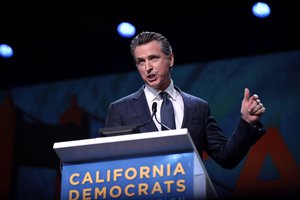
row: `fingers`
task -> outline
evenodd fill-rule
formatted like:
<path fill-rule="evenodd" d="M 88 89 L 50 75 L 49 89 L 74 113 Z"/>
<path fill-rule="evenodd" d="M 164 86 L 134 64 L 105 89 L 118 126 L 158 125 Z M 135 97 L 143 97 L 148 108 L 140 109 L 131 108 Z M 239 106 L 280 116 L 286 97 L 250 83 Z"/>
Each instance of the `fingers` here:
<path fill-rule="evenodd" d="M 249 104 L 250 102 L 248 110 L 250 114 L 254 112 L 253 111 L 255 108 L 260 102 L 259 98 L 257 94 L 255 94 L 251 96 L 249 100 Z"/>
<path fill-rule="evenodd" d="M 266 109 L 265 108 L 263 104 L 262 102 L 261 104 L 261 100 L 258 97 L 258 95 L 253 95 L 252 98 L 253 98 L 253 102 L 249 110 L 250 114 L 253 115 L 260 115 L 264 113 Z"/>
<path fill-rule="evenodd" d="M 254 108 L 252 111 L 253 114 L 257 114 L 257 113 L 259 110 L 264 108 L 263 104 L 262 103 L 258 103 Z"/>
<path fill-rule="evenodd" d="M 260 102 L 258 95 L 256 94 L 255 94 L 250 98 L 254 101 L 255 101 L 259 100 Z"/>

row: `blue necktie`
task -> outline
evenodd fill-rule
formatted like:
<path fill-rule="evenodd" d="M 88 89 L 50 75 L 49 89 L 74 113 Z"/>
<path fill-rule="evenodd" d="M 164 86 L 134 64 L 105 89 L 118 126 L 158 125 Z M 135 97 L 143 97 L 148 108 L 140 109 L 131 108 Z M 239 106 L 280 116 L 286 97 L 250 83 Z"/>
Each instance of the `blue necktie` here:
<path fill-rule="evenodd" d="M 164 92 L 162 92 L 159 94 L 163 100 L 161 107 L 161 123 L 165 125 L 169 128 L 172 129 L 176 129 L 174 116 L 174 112 L 172 103 L 169 98 L 168 95 L 168 93 Z M 162 125 L 162 130 L 169 130 L 163 126 Z"/>

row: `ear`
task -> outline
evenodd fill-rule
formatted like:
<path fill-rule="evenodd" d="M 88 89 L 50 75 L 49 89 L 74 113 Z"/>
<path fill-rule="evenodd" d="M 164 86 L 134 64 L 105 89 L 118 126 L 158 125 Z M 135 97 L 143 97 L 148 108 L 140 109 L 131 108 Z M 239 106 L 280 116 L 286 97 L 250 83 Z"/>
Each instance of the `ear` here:
<path fill-rule="evenodd" d="M 172 52 L 169 57 L 170 61 L 170 68 L 172 68 L 174 64 L 174 55 Z"/>

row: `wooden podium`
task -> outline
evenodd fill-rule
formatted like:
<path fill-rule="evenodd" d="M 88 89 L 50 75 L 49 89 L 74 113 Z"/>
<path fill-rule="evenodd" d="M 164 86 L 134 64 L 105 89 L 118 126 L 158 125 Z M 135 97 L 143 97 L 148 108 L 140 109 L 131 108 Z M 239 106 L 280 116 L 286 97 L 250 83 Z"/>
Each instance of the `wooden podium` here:
<path fill-rule="evenodd" d="M 55 143 L 53 147 L 60 159 L 62 164 L 61 200 L 94 199 L 182 199 L 216 199 L 217 195 L 187 129 L 172 130 L 133 134 L 117 136 L 60 142 Z"/>

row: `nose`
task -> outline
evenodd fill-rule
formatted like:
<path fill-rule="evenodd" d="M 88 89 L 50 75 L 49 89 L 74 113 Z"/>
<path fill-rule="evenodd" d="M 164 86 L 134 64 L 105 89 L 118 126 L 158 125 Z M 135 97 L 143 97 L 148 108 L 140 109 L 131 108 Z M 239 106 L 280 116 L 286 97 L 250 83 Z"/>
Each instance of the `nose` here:
<path fill-rule="evenodd" d="M 147 61 L 145 65 L 146 72 L 147 71 L 153 70 L 152 69 L 153 67 L 150 61 Z"/>

